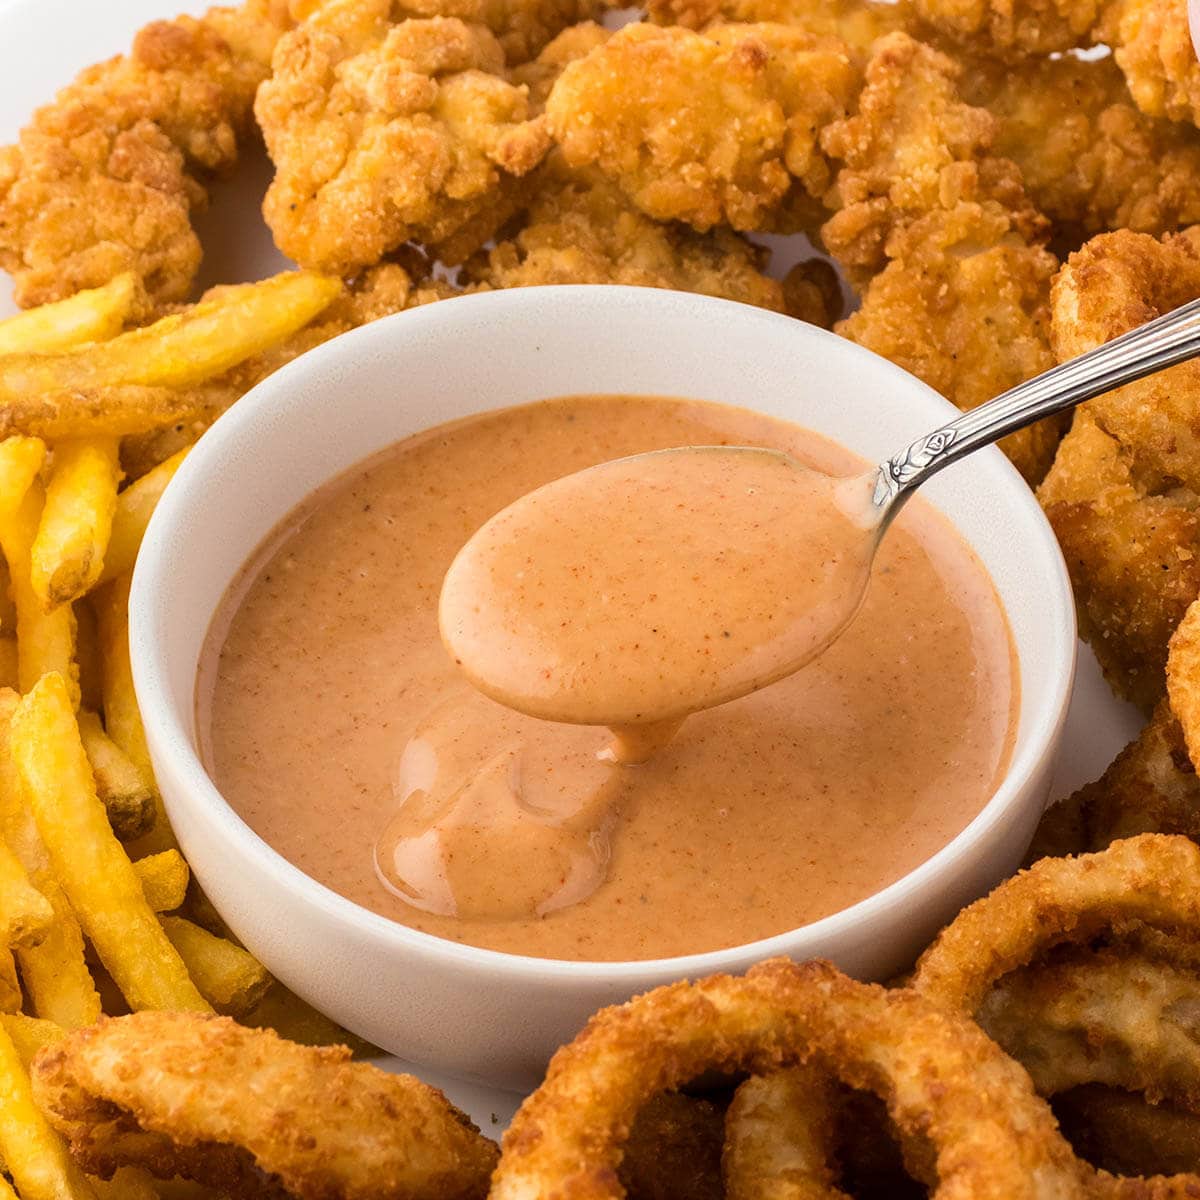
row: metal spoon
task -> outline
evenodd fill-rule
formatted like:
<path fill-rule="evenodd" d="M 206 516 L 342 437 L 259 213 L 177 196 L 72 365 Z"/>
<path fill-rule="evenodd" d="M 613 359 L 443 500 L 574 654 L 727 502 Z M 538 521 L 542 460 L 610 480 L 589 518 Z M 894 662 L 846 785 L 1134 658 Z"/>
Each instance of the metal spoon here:
<path fill-rule="evenodd" d="M 740 697 L 793 673 L 828 648 L 851 622 L 863 604 L 878 543 L 909 497 L 935 473 L 984 446 L 1096 396 L 1200 354 L 1199 299 L 1018 386 L 919 439 L 865 475 L 832 480 L 780 452 L 752 447 L 679 447 L 616 460 L 557 480 L 523 497 L 483 526 L 467 543 L 447 572 L 439 607 L 443 642 L 475 686 L 500 703 L 543 719 L 618 729 L 618 757 L 639 758 L 667 737 L 686 714 Z"/>

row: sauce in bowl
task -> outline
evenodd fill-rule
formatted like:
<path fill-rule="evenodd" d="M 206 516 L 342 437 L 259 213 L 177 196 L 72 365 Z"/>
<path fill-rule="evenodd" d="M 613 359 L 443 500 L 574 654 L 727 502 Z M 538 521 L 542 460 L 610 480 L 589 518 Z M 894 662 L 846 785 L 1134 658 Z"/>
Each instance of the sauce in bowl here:
<path fill-rule="evenodd" d="M 472 533 L 520 496 L 576 470 L 645 451 L 685 445 L 755 445 L 775 448 L 829 475 L 859 474 L 861 460 L 808 431 L 755 413 L 694 400 L 581 395 L 477 416 L 409 438 L 322 489 L 274 533 L 235 582 L 208 636 L 197 697 L 205 763 L 228 802 L 264 840 L 309 875 L 369 909 L 439 937 L 526 955 L 567 959 L 636 960 L 720 949 L 790 930 L 853 904 L 908 873 L 958 834 L 985 805 L 1005 771 L 1013 739 L 1018 688 L 1008 625 L 987 573 L 947 521 L 917 497 L 881 546 L 866 603 L 841 639 L 804 670 L 738 699 L 688 717 L 671 741 L 642 763 L 617 763 L 605 728 L 553 723 L 513 711 L 478 693 L 442 647 L 437 604 L 446 571 Z"/>

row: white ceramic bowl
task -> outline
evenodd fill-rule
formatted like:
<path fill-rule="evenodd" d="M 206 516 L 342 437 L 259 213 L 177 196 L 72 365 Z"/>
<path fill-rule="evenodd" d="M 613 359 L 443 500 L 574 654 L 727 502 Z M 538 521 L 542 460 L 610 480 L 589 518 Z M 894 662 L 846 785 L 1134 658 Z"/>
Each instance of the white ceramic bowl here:
<path fill-rule="evenodd" d="M 169 815 L 196 876 L 227 922 L 279 979 L 354 1032 L 408 1060 L 495 1085 L 521 1087 L 535 1082 L 550 1055 L 596 1008 L 676 978 L 743 969 L 766 956 L 828 957 L 860 977 L 883 977 L 905 963 L 955 911 L 1016 868 L 1042 810 L 1073 679 L 1076 640 L 1071 593 L 1057 544 L 1033 497 L 1000 452 L 990 449 L 936 477 L 923 492 L 961 531 L 990 571 L 1009 616 L 1022 672 L 1019 730 L 1009 773 L 989 805 L 957 838 L 908 876 L 851 908 L 805 927 L 742 947 L 666 960 L 619 963 L 551 962 L 458 945 L 416 932 L 363 909 L 303 875 L 255 835 L 227 805 L 200 764 L 194 709 L 197 661 L 211 619 L 235 573 L 278 522 L 318 486 L 384 447 L 416 431 L 479 411 L 566 394 L 595 392 L 679 395 L 729 402 L 798 422 L 876 461 L 955 414 L 948 402 L 887 361 L 814 327 L 752 307 L 689 294 L 617 287 L 554 287 L 507 291 L 447 300 L 382 320 L 327 343 L 267 379 L 218 421 L 185 462 L 153 520 L 136 569 L 131 606 L 134 675 L 153 760 Z"/>

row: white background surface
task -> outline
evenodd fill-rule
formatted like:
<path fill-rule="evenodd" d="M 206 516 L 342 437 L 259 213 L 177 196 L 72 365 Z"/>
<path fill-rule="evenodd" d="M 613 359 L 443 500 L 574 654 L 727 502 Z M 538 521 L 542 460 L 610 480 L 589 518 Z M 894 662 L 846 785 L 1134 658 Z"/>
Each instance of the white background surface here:
<path fill-rule="evenodd" d="M 133 33 L 147 21 L 181 12 L 202 13 L 209 4 L 137 0 L 0 0 L 0 143 L 13 140 L 35 106 L 45 102 L 83 66 L 127 49 Z M 259 202 L 270 177 L 270 166 L 260 151 L 245 156 L 234 178 L 215 187 L 211 206 L 196 222 L 206 253 L 199 286 L 260 278 L 286 265 L 274 248 L 259 213 Z M 1056 797 L 1099 775 L 1118 750 L 1136 733 L 1141 719 L 1134 709 L 1113 699 L 1086 647 L 1081 647 L 1078 679 L 1053 793 Z M 437 1078 L 422 1070 L 421 1075 L 444 1089 L 490 1134 L 511 1117 L 517 1097 Z M 0 286 L 0 317 L 14 311 L 7 286 Z M 777 254 L 778 265 L 787 259 Z"/>

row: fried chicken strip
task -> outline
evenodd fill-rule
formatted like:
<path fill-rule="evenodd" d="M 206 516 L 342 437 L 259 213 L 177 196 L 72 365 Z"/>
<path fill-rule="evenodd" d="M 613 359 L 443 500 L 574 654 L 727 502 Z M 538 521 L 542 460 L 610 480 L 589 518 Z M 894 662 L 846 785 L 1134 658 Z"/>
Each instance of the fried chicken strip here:
<path fill-rule="evenodd" d="M 820 231 L 825 247 L 864 289 L 861 308 L 837 327 L 839 332 L 914 373 L 962 409 L 970 409 L 1050 366 L 1048 296 L 1058 260 L 1040 243 L 1048 226 L 1025 192 L 1017 165 L 990 152 L 996 122 L 986 111 L 966 104 L 958 92 L 959 67 L 949 58 L 904 34 L 890 34 L 875 45 L 856 115 L 828 127 L 821 141 L 827 153 L 844 161 L 829 202 L 839 210 Z M 1056 422 L 1045 422 L 1006 438 L 1002 446 L 1030 482 L 1037 482 L 1049 466 L 1060 431 Z"/>
<path fill-rule="evenodd" d="M 1116 61 L 1124 73 L 1134 100 L 1142 111 L 1153 116 L 1200 125 L 1200 67 L 1189 31 L 1187 0 L 1117 0 L 1108 7 L 1096 37 L 1113 46 Z"/>
<path fill-rule="evenodd" d="M 242 1196 L 290 1196 L 314 1200 L 408 1200 L 417 1195 L 462 1200 L 484 1196 L 498 1150 L 441 1093 L 410 1076 L 388 1074 L 370 1066 L 351 1062 L 348 1049 L 303 1047 L 284 1041 L 269 1031 L 247 1029 L 228 1019 L 164 1012 L 105 1019 L 40 1052 L 33 1066 L 35 1097 L 53 1125 L 68 1139 L 73 1157 L 93 1173 L 104 1176 L 135 1162 L 164 1180 L 178 1175 Z"/>
<path fill-rule="evenodd" d="M 1143 114 L 1134 103 L 1121 72 L 1111 57 L 1087 60 L 1069 55 L 1001 65 L 971 60 L 961 76 L 961 88 L 968 102 L 988 109 L 998 121 L 993 150 L 1017 163 L 1033 203 L 1055 223 L 1058 240 L 1077 245 L 1098 232 L 1123 228 L 1157 235 L 1200 220 L 1200 130 Z"/>
<path fill-rule="evenodd" d="M 62 298 L 132 270 L 147 293 L 138 316 L 146 316 L 158 305 L 187 298 L 202 252 L 189 220 L 192 211 L 205 203 L 204 178 L 233 168 L 240 141 L 249 132 L 254 91 L 268 72 L 269 53 L 284 20 L 267 0 L 253 0 L 244 10 L 215 9 L 204 18 L 153 22 L 137 35 L 130 53 L 87 69 L 36 114 L 15 145 L 0 149 L 0 267 L 15 276 L 17 303 L 30 306 Z"/>
<path fill-rule="evenodd" d="M 723 223 L 739 230 L 772 229 L 783 233 L 813 227 L 823 213 L 820 201 L 833 176 L 827 159 L 818 146 L 819 130 L 848 111 L 861 82 L 856 54 L 844 43 L 775 24 L 723 25 L 701 32 L 643 24 L 627 26 L 589 54 L 567 66 L 550 93 L 545 113 L 569 166 L 594 166 L 619 185 L 637 208 L 654 219 L 683 221 L 703 232 Z"/>
<path fill-rule="evenodd" d="M 936 40 L 946 40 L 974 54 L 1006 61 L 1018 61 L 1028 56 L 1068 50 L 1087 43 L 1105 8 L 1105 0 L 913 0 L 918 23 Z"/>
<path fill-rule="evenodd" d="M 867 50 L 877 38 L 887 33 L 905 29 L 911 18 L 908 0 L 891 3 L 878 0 L 648 0 L 647 14 L 655 23 L 666 26 L 679 25 L 698 31 L 716 22 L 754 23 L 761 22 L 777 23 L 804 30 L 814 35 L 837 38 L 858 49 Z"/>
<path fill-rule="evenodd" d="M 556 156 L 539 177 L 535 196 L 516 233 L 467 265 L 465 277 L 475 284 L 504 288 L 544 284 L 608 283 L 669 288 L 723 297 L 779 311 L 785 310 L 783 285 L 763 273 L 767 252 L 725 228 L 702 235 L 685 226 L 656 223 L 634 208 L 615 185 L 593 170 L 572 172 Z"/>

